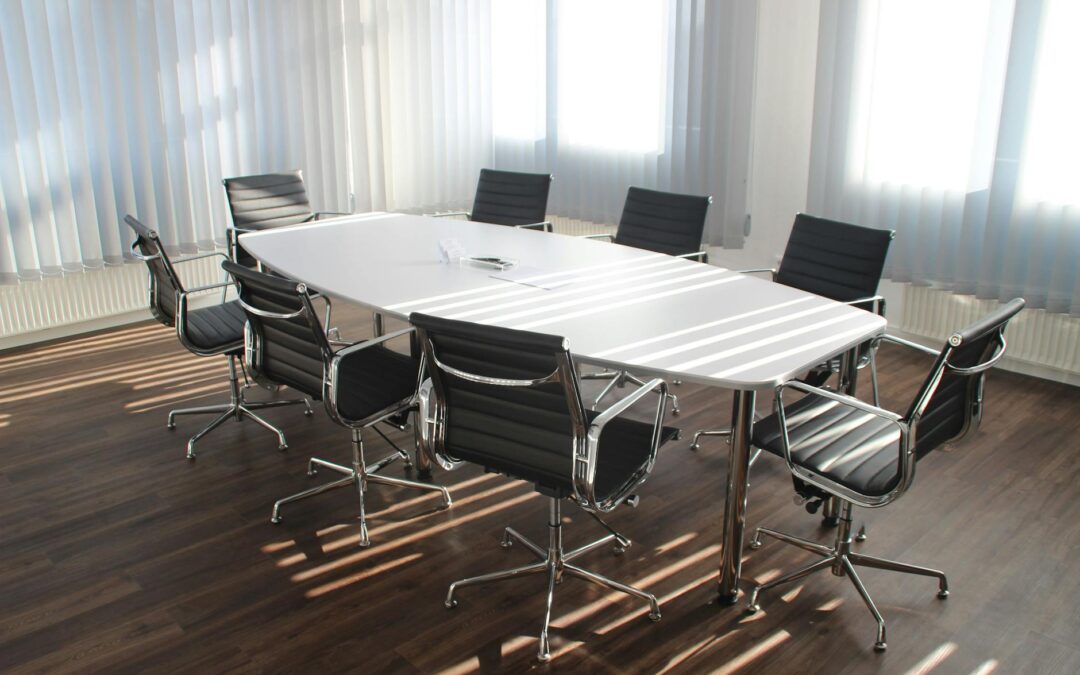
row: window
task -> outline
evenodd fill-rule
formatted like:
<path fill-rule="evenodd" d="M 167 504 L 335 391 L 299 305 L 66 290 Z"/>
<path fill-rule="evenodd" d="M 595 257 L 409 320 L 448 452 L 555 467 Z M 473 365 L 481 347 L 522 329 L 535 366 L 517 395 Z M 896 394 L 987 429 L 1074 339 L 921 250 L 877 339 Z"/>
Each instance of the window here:
<path fill-rule="evenodd" d="M 492 86 L 492 118 L 493 132 L 496 137 L 526 141 L 540 140 L 546 136 L 546 0 L 493 0 L 491 12 Z"/>
<path fill-rule="evenodd" d="M 492 64 L 493 126 L 496 137 L 534 142 L 547 136 L 547 73 L 553 73 L 557 104 L 559 146 L 650 153 L 662 151 L 662 127 L 666 106 L 666 70 L 667 0 L 551 0 L 550 5 L 557 18 L 554 28 L 555 54 L 548 54 L 546 20 L 549 3 L 544 0 L 492 0 Z"/>
<path fill-rule="evenodd" d="M 854 78 L 856 93 L 854 126 L 856 142 L 851 144 L 849 165 L 857 180 L 965 191 L 989 184 L 997 119 L 1004 80 L 1009 30 L 993 0 L 883 0 L 861 6 Z"/>
<path fill-rule="evenodd" d="M 661 148 L 661 125 L 666 97 L 664 74 L 667 62 L 664 46 L 666 31 L 665 3 L 660 0 L 572 0 L 558 4 L 558 45 L 557 50 L 559 136 L 561 145 L 657 153 Z"/>
<path fill-rule="evenodd" d="M 1027 124 L 1027 136 L 1020 192 L 1022 199 L 1031 202 L 1050 202 L 1058 204 L 1080 204 L 1080 95 L 1075 68 L 1080 62 L 1080 43 L 1075 29 L 1080 25 L 1080 4 L 1074 0 L 1048 0 L 1042 25 L 1032 84 L 1033 92 Z"/>

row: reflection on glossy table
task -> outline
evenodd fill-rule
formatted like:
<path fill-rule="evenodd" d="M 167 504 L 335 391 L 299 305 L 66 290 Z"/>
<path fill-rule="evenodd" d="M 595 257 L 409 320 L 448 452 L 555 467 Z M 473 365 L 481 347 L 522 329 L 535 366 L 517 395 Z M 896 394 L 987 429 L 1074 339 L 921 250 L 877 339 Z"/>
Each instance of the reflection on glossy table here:
<path fill-rule="evenodd" d="M 731 389 L 735 394 L 720 576 L 721 599 L 733 604 L 737 594 L 744 535 L 749 444 L 756 392 L 776 387 L 801 372 L 884 331 L 885 321 L 879 316 L 785 286 L 710 265 L 599 241 L 467 221 L 377 212 L 241 235 L 242 246 L 270 267 L 327 294 L 403 320 L 415 312 L 565 336 L 579 361 Z M 532 283 L 571 282 L 549 289 L 494 278 L 492 269 L 440 262 L 439 241 L 456 238 L 470 255 L 515 258 Z"/>

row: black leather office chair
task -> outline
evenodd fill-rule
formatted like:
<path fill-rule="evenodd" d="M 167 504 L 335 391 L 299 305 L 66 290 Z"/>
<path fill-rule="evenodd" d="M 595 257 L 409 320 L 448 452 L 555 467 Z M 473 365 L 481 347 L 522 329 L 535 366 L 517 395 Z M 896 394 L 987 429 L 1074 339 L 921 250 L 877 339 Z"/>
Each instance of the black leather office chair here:
<path fill-rule="evenodd" d="M 316 221 L 322 218 L 349 215 L 341 212 L 313 211 L 301 170 L 293 170 L 276 173 L 227 178 L 223 180 L 230 209 L 233 225 L 226 230 L 229 256 L 233 261 L 244 266 L 266 271 L 261 263 L 240 246 L 238 240 L 239 234 Z M 331 326 L 332 303 L 329 297 L 319 296 L 325 304 L 324 323 L 332 344 L 339 346 L 349 344 L 340 340 L 337 328 Z"/>
<path fill-rule="evenodd" d="M 300 404 L 305 406 L 305 414 L 309 416 L 313 413 L 307 399 L 254 402 L 245 400 L 239 381 L 236 362 L 243 349 L 244 312 L 235 301 L 194 309 L 190 309 L 190 296 L 201 292 L 226 288 L 231 283 L 221 283 L 189 289 L 184 288 L 173 265 L 214 256 L 226 257 L 220 252 L 206 253 L 171 260 L 164 250 L 157 233 L 132 216 L 127 214 L 124 221 L 137 234 L 130 250 L 133 257 L 145 262 L 149 271 L 149 302 L 152 315 L 165 326 L 176 328 L 178 339 L 192 353 L 200 356 L 227 355 L 229 362 L 230 402 L 226 404 L 179 409 L 169 412 L 167 428 L 176 429 L 175 418 L 182 415 L 211 414 L 218 415 L 209 425 L 188 440 L 186 457 L 194 460 L 196 442 L 231 417 L 239 421 L 249 418 L 277 435 L 280 449 L 287 448 L 284 432 L 251 411 L 258 409 Z"/>
<path fill-rule="evenodd" d="M 895 235 L 894 231 L 863 227 L 800 213 L 796 215 L 786 248 L 778 268 L 743 270 L 743 273 L 770 272 L 773 281 L 883 315 L 885 311 L 884 299 L 876 293 L 890 245 Z M 876 364 L 875 357 L 879 340 L 873 340 L 860 345 L 857 368 L 870 367 L 874 405 L 879 405 Z M 840 370 L 841 359 L 837 358 L 812 370 L 802 381 L 815 386 L 821 386 Z M 691 449 L 699 449 L 701 436 L 731 436 L 729 429 L 700 430 L 694 434 Z M 848 388 L 846 381 L 840 388 Z M 846 377 L 856 377 L 853 372 Z"/>
<path fill-rule="evenodd" d="M 430 379 L 419 388 L 422 447 L 432 459 L 448 470 L 465 461 L 534 484 L 536 491 L 549 498 L 549 539 L 547 547 L 538 546 L 508 526 L 504 532 L 503 547 L 516 541 L 541 560 L 526 566 L 457 581 L 449 585 L 446 607 L 456 606 L 455 592 L 459 587 L 541 573 L 547 573 L 547 605 L 540 635 L 539 659 L 550 659 L 548 632 L 554 588 L 565 573 L 648 601 L 652 620 L 661 618 L 655 596 L 571 564 L 570 560 L 613 540 L 619 552 L 631 543 L 600 520 L 599 516 L 625 502 L 650 473 L 659 447 L 676 431 L 663 426 L 666 385 L 656 378 L 600 414 L 584 408 L 573 361 L 565 338 L 414 314 L 409 318 L 415 327 L 426 358 Z M 600 540 L 563 552 L 561 502 L 568 498 L 599 521 L 609 533 Z M 660 392 L 654 423 L 649 424 L 621 418 L 630 406 L 655 390 Z"/>
<path fill-rule="evenodd" d="M 239 264 L 250 267 L 257 267 L 259 262 L 242 248 L 237 240 L 239 234 L 314 221 L 324 217 L 349 215 L 337 212 L 315 212 L 311 206 L 301 170 L 292 170 L 275 173 L 227 178 L 223 180 L 232 218 L 233 226 L 227 230 L 230 257 Z"/>
<path fill-rule="evenodd" d="M 629 187 L 622 214 L 615 234 L 586 235 L 586 238 L 609 238 L 615 243 L 708 263 L 707 251 L 702 248 L 702 240 L 708 208 L 712 197 L 679 194 Z M 611 380 L 593 401 L 596 406 L 616 387 L 621 387 L 628 382 L 640 386 L 643 380 L 626 371 L 618 370 L 582 374 L 582 380 Z M 678 398 L 669 392 L 673 414 L 679 414 Z"/>
<path fill-rule="evenodd" d="M 757 528 L 750 547 L 759 548 L 764 534 L 818 555 L 821 559 L 754 588 L 749 595 L 748 612 L 757 612 L 760 592 L 828 568 L 836 576 L 848 576 L 878 623 L 876 650 L 886 650 L 885 623 L 853 567 L 857 565 L 938 578 L 940 598 L 948 596 L 947 576 L 941 571 L 869 556 L 851 550 L 851 515 L 853 505 L 874 508 L 887 506 L 908 491 L 914 481 L 916 462 L 943 444 L 957 441 L 976 429 L 984 411 L 983 389 L 985 374 L 1006 352 L 1004 331 L 1009 321 L 1024 307 L 1024 300 L 1015 299 L 973 324 L 953 334 L 940 352 L 896 338 L 887 338 L 935 357 L 934 365 L 903 416 L 835 392 L 795 381 L 777 389 L 775 414 L 754 424 L 753 445 L 785 459 L 793 476 L 800 482 L 802 496 L 813 499 L 835 498 L 840 501 L 840 524 L 832 547 L 762 527 Z M 791 404 L 784 403 L 784 392 L 790 388 L 807 395 Z"/>
<path fill-rule="evenodd" d="M 411 328 L 334 351 L 317 316 L 305 284 L 228 262 L 222 266 L 234 277 L 239 289 L 239 303 L 247 317 L 245 364 L 255 378 L 289 386 L 316 400 L 323 400 L 330 418 L 352 431 L 352 466 L 345 466 L 314 457 L 309 461 L 308 474 L 315 475 L 318 466 L 342 474 L 342 478 L 278 500 L 273 507 L 271 521 L 279 524 L 283 505 L 341 487 L 355 486 L 359 494 L 360 546 L 370 545 L 363 497 L 369 483 L 391 485 L 441 493 L 444 508 L 451 505 L 450 494 L 443 487 L 375 473 L 400 457 L 411 467 L 410 456 L 374 426 L 413 408 L 420 364 L 417 359 L 388 349 L 384 344 L 389 340 L 410 333 Z M 368 467 L 364 462 L 362 430 L 373 428 L 397 451 Z"/>
<path fill-rule="evenodd" d="M 546 220 L 546 210 L 552 175 L 481 169 L 472 210 L 434 214 L 438 217 L 443 217 L 464 215 L 472 221 L 547 231 L 552 232 L 552 223 Z"/>

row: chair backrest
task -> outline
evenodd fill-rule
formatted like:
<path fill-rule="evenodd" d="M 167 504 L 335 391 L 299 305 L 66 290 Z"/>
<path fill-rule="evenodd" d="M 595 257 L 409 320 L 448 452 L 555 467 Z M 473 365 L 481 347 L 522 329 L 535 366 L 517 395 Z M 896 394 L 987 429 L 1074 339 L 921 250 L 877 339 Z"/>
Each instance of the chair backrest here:
<path fill-rule="evenodd" d="M 584 443 L 587 419 L 578 388 L 577 377 L 566 341 L 562 337 L 468 323 L 414 313 L 410 316 L 425 354 L 428 372 L 438 400 L 441 418 L 436 426 L 439 436 L 434 439 L 435 451 L 458 460 L 469 461 L 536 484 L 540 490 L 564 495 L 572 489 L 575 443 Z"/>
<path fill-rule="evenodd" d="M 552 178 L 552 174 L 537 174 L 481 169 L 475 197 L 471 213 L 471 220 L 479 222 L 506 225 L 525 225 L 539 223 L 545 221 L 548 196 Z"/>
<path fill-rule="evenodd" d="M 234 226 L 244 230 L 258 230 L 301 223 L 310 220 L 314 215 L 300 169 L 284 172 L 228 178 L 223 180 Z M 257 261 L 238 245 L 233 255 L 238 263 L 251 267 Z"/>
<path fill-rule="evenodd" d="M 842 302 L 875 296 L 880 281 L 888 250 L 895 233 L 890 230 L 873 229 L 799 213 L 796 217 L 783 257 L 777 270 L 776 282 Z"/>
<path fill-rule="evenodd" d="M 254 270 L 232 262 L 225 262 L 222 266 L 237 282 L 240 302 L 248 316 L 245 360 L 254 376 L 289 386 L 315 399 L 322 399 L 327 367 L 333 354 L 319 319 L 311 303 L 305 284 Z"/>
<path fill-rule="evenodd" d="M 161 243 L 156 231 L 148 227 L 132 216 L 128 214 L 124 219 L 126 224 L 132 228 L 136 235 L 130 249 L 133 256 L 145 262 L 149 270 L 149 303 L 151 313 L 158 321 L 167 326 L 175 326 L 178 296 L 184 289 Z"/>
<path fill-rule="evenodd" d="M 626 199 L 614 241 L 619 244 L 672 255 L 677 255 L 696 252 L 700 250 L 708 207 L 712 197 L 687 195 L 650 190 L 637 187 L 629 187 Z"/>
<path fill-rule="evenodd" d="M 1025 302 L 1018 298 L 1004 304 L 1000 308 L 951 336 L 908 410 L 905 417 L 913 427 L 916 457 L 923 457 L 932 450 L 946 443 L 959 440 L 976 429 L 981 419 L 983 402 L 983 385 L 985 374 L 1004 354 L 1006 347 L 1004 331 L 1008 323 L 1024 306 Z"/>

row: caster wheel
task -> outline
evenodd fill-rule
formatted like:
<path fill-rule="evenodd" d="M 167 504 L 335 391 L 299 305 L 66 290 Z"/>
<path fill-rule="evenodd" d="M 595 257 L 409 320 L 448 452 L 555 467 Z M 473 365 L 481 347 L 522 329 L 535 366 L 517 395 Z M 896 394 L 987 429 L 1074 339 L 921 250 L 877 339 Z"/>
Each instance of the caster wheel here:
<path fill-rule="evenodd" d="M 309 470 L 306 475 L 309 477 L 315 477 L 319 474 L 318 473 L 317 471 L 313 469 L 314 470 Z"/>
<path fill-rule="evenodd" d="M 885 652 L 887 649 L 887 642 L 876 642 L 874 646 L 874 650 L 878 652 Z"/>
<path fill-rule="evenodd" d="M 448 609 L 453 609 L 457 607 L 459 603 L 455 600 L 451 600 L 451 601 L 444 602 L 445 607 Z"/>
<path fill-rule="evenodd" d="M 653 622 L 658 622 L 661 618 L 661 614 L 658 612 L 650 612 L 648 615 L 649 620 Z"/>
<path fill-rule="evenodd" d="M 622 546 L 614 546 L 613 549 L 613 554 L 617 556 L 621 556 L 626 552 L 626 548 Z"/>
<path fill-rule="evenodd" d="M 762 547 L 762 543 L 760 541 L 754 540 L 749 543 L 749 548 L 752 550 L 757 550 L 761 548 Z"/>
<path fill-rule="evenodd" d="M 937 597 L 940 599 L 945 599 L 949 596 L 949 592 L 946 588 L 946 590 L 941 590 L 937 593 Z"/>
<path fill-rule="evenodd" d="M 310 418 L 311 417 L 313 416 L 313 411 L 311 410 L 305 410 L 304 413 L 305 416 Z"/>
<path fill-rule="evenodd" d="M 272 516 L 270 520 L 271 523 L 276 525 L 281 523 L 283 519 L 279 516 Z"/>
<path fill-rule="evenodd" d="M 281 444 L 279 444 L 278 449 L 281 451 L 283 451 L 287 449 L 288 447 L 288 445 L 283 443 Z"/>
<path fill-rule="evenodd" d="M 699 450 L 700 449 L 700 445 L 699 443 L 695 443 L 690 446 L 690 450 L 695 451 Z"/>
<path fill-rule="evenodd" d="M 753 603 L 755 604 L 748 605 L 746 609 L 746 614 L 751 615 L 756 614 L 760 609 L 760 605 Z"/>
<path fill-rule="evenodd" d="M 511 541 L 501 541 L 500 545 L 502 549 L 507 550 L 511 549 L 513 545 Z"/>
<path fill-rule="evenodd" d="M 176 425 L 173 423 L 168 423 L 167 425 L 167 429 L 170 430 L 174 430 L 176 429 Z"/>

